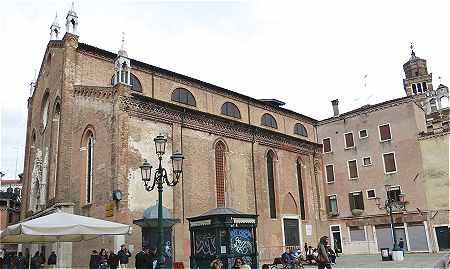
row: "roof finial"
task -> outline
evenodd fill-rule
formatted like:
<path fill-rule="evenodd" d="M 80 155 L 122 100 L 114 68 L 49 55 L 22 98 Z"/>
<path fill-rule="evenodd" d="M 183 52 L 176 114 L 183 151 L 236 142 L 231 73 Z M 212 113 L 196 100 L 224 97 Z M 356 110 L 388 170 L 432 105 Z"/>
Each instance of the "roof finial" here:
<path fill-rule="evenodd" d="M 126 33 L 122 32 L 122 37 L 121 50 L 125 50 L 124 47 L 125 38 L 125 34 Z"/>
<path fill-rule="evenodd" d="M 70 11 L 74 12 L 75 11 L 74 8 L 74 1 L 72 1 L 72 3 Z"/>
<path fill-rule="evenodd" d="M 410 44 L 411 53 L 411 57 L 414 58 L 416 57 L 414 50 L 415 46 L 414 48 L 414 44 L 412 41 Z"/>

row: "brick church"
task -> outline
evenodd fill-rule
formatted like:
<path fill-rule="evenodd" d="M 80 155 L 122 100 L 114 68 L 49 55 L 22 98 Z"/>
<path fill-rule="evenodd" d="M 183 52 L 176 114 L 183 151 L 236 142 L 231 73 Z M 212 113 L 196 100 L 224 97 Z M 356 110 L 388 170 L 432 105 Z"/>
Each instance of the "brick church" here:
<path fill-rule="evenodd" d="M 166 153 L 163 157 L 163 167 L 172 172 L 170 155 L 178 150 L 185 156 L 182 176 L 175 188 L 165 186 L 163 202 L 167 216 L 177 220 L 170 230 L 171 259 L 188 266 L 191 253 L 188 218 L 197 216 L 217 207 L 229 208 L 248 214 L 258 214 L 256 238 L 260 261 L 270 260 L 281 253 L 284 245 L 317 244 L 318 238 L 328 232 L 323 174 L 322 147 L 317 142 L 315 127 L 317 120 L 282 107 L 284 103 L 275 99 L 257 99 L 193 78 L 129 58 L 123 42 L 117 54 L 80 42 L 77 31 L 78 17 L 73 8 L 67 13 L 65 34 L 62 38 L 57 20 L 51 26 L 51 34 L 28 106 L 22 219 L 44 215 L 58 208 L 68 212 L 133 225 L 132 235 L 110 237 L 106 236 L 92 241 L 28 246 L 32 252 L 38 249 L 48 253 L 54 248 L 62 260 L 60 265 L 84 269 L 88 264 L 91 250 L 105 248 L 117 250 L 121 243 L 127 243 L 134 253 L 151 243 L 155 236 L 139 223 L 152 215 L 157 199 L 157 191 L 147 192 L 141 179 L 140 167 L 146 158 L 155 167 L 157 163 L 153 139 L 162 133 L 167 139 Z"/>

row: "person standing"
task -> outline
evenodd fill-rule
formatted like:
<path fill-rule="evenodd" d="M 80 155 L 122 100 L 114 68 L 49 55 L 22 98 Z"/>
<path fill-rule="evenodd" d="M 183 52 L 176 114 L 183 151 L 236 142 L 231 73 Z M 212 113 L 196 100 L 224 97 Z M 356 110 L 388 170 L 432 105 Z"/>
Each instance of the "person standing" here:
<path fill-rule="evenodd" d="M 31 269 L 39 269 L 41 266 L 41 260 L 40 253 L 38 250 L 32 258 L 31 261 Z"/>
<path fill-rule="evenodd" d="M 125 244 L 124 244 L 120 246 L 122 247 L 121 248 L 118 253 L 119 260 L 120 264 L 120 268 L 127 268 L 127 266 L 129 262 L 129 258 L 131 255 L 130 251 L 127 248 Z"/>
<path fill-rule="evenodd" d="M 16 260 L 16 269 L 26 269 L 28 266 L 27 261 L 26 263 L 26 258 L 23 256 L 22 252 L 19 252 Z"/>
<path fill-rule="evenodd" d="M 135 255 L 135 263 L 136 269 L 145 269 L 146 267 L 146 258 L 147 260 L 146 253 L 146 249 L 144 249 L 140 251 Z"/>
<path fill-rule="evenodd" d="M 148 252 L 147 254 L 146 265 L 145 269 L 151 269 L 155 268 L 155 263 L 157 260 L 156 249 L 155 247 L 151 247 Z"/>
<path fill-rule="evenodd" d="M 51 268 L 56 268 L 57 258 L 55 251 L 52 251 L 48 258 L 47 263 L 50 269 Z"/>
<path fill-rule="evenodd" d="M 398 245 L 399 245 L 400 250 L 402 250 L 404 256 L 404 242 L 403 238 L 400 238 Z"/>
<path fill-rule="evenodd" d="M 327 236 L 322 236 L 320 239 L 319 244 L 317 249 L 318 253 L 317 261 L 318 269 L 322 269 L 326 268 L 328 269 L 332 269 L 331 265 L 330 264 L 330 260 L 327 249 L 327 245 L 329 244 Z"/>
<path fill-rule="evenodd" d="M 100 265 L 100 256 L 98 254 L 97 250 L 93 250 L 90 258 L 89 269 L 98 269 Z"/>
<path fill-rule="evenodd" d="M 119 265 L 119 259 L 117 255 L 112 251 L 110 251 L 112 250 L 108 251 L 108 257 L 107 262 L 109 266 L 110 269 L 117 269 Z"/>

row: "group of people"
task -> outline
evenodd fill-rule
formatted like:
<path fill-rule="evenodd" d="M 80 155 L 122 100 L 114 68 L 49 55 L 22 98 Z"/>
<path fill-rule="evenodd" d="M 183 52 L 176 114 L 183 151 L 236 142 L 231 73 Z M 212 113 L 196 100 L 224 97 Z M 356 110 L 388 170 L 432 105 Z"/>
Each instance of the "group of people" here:
<path fill-rule="evenodd" d="M 282 263 L 293 269 L 303 268 L 303 261 L 307 262 L 312 265 L 313 261 L 317 264 L 319 269 L 325 268 L 330 269 L 332 265 L 336 263 L 336 259 L 338 251 L 333 250 L 329 244 L 327 236 L 322 236 L 317 247 L 313 249 L 312 246 L 308 246 L 305 242 L 304 249 L 304 253 L 300 248 L 296 249 L 286 250 L 281 256 Z"/>
<path fill-rule="evenodd" d="M 106 249 L 101 249 L 99 253 L 97 250 L 93 250 L 91 256 L 89 265 L 89 269 L 107 269 L 128 268 L 129 261 L 131 256 L 131 252 L 128 249 L 126 245 L 122 245 L 120 250 L 116 253 L 113 251 Z M 152 269 L 156 267 L 157 259 L 157 252 L 156 248 L 153 247 L 149 248 L 144 248 L 135 255 L 135 269 Z"/>
<path fill-rule="evenodd" d="M 132 256 L 126 245 L 121 245 L 121 247 L 117 254 L 110 250 L 106 249 L 101 249 L 99 253 L 97 250 L 93 250 L 90 259 L 89 265 L 89 269 L 109 269 L 126 268 L 128 267 L 129 259 Z"/>
<path fill-rule="evenodd" d="M 232 268 L 235 269 L 251 269 L 251 267 L 247 264 L 245 262 L 242 257 L 237 257 L 236 259 L 235 257 L 234 263 Z M 220 259 L 216 259 L 211 262 L 210 267 L 212 269 L 221 269 L 223 268 L 223 264 L 221 260 Z"/>
<path fill-rule="evenodd" d="M 57 257 L 55 252 L 53 250 L 46 261 L 45 254 L 40 252 L 41 251 L 36 251 L 34 255 L 30 260 L 29 250 L 27 248 L 24 256 L 22 252 L 14 253 L 9 253 L 3 248 L 0 255 L 0 269 L 25 269 L 30 267 L 32 269 L 38 269 L 46 267 L 45 265 L 47 264 L 47 268 L 56 268 Z"/>

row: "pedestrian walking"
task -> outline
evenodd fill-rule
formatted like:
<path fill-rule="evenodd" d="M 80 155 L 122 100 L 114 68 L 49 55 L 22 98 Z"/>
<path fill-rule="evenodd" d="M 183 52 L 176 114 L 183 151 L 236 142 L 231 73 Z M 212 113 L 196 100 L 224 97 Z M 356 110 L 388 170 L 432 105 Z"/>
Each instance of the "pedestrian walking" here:
<path fill-rule="evenodd" d="M 334 242 L 334 250 L 336 257 L 339 257 L 338 253 L 340 252 L 338 241 L 335 237 Z"/>
<path fill-rule="evenodd" d="M 127 248 L 125 244 L 124 244 L 120 246 L 122 247 L 121 248 L 118 253 L 119 260 L 120 264 L 120 268 L 124 268 L 126 269 L 128 265 L 129 261 L 129 257 L 131 257 L 131 253 L 130 252 Z"/>
<path fill-rule="evenodd" d="M 51 268 L 56 268 L 57 258 L 55 251 L 52 251 L 48 258 L 47 263 L 50 269 Z"/>
<path fill-rule="evenodd" d="M 450 252 L 443 256 L 434 263 L 432 268 L 435 269 L 450 269 Z"/>
<path fill-rule="evenodd" d="M 135 256 L 135 263 L 136 269 L 145 269 L 147 265 L 147 260 L 146 249 L 142 249 L 142 250 L 138 252 Z"/>
<path fill-rule="evenodd" d="M 38 250 L 32 258 L 31 261 L 31 269 L 39 269 L 41 266 L 41 258 L 40 253 Z"/>
<path fill-rule="evenodd" d="M 112 251 L 110 251 L 112 250 L 108 251 L 108 257 L 107 262 L 109 266 L 110 269 L 117 269 L 119 265 L 119 259 L 117 255 Z"/>
<path fill-rule="evenodd" d="M 16 269 L 26 269 L 28 266 L 26 259 L 23 255 L 22 252 L 19 252 L 16 260 Z"/>
<path fill-rule="evenodd" d="M 93 250 L 90 258 L 89 269 L 98 269 L 100 265 L 100 256 L 98 254 L 97 250 Z"/>
<path fill-rule="evenodd" d="M 327 245 L 329 244 L 327 236 L 322 236 L 320 239 L 319 244 L 317 249 L 318 253 L 317 260 L 316 260 L 318 267 L 318 269 L 322 269 L 326 268 L 328 269 L 332 269 L 331 265 L 330 264 L 330 260 L 327 249 Z"/>

